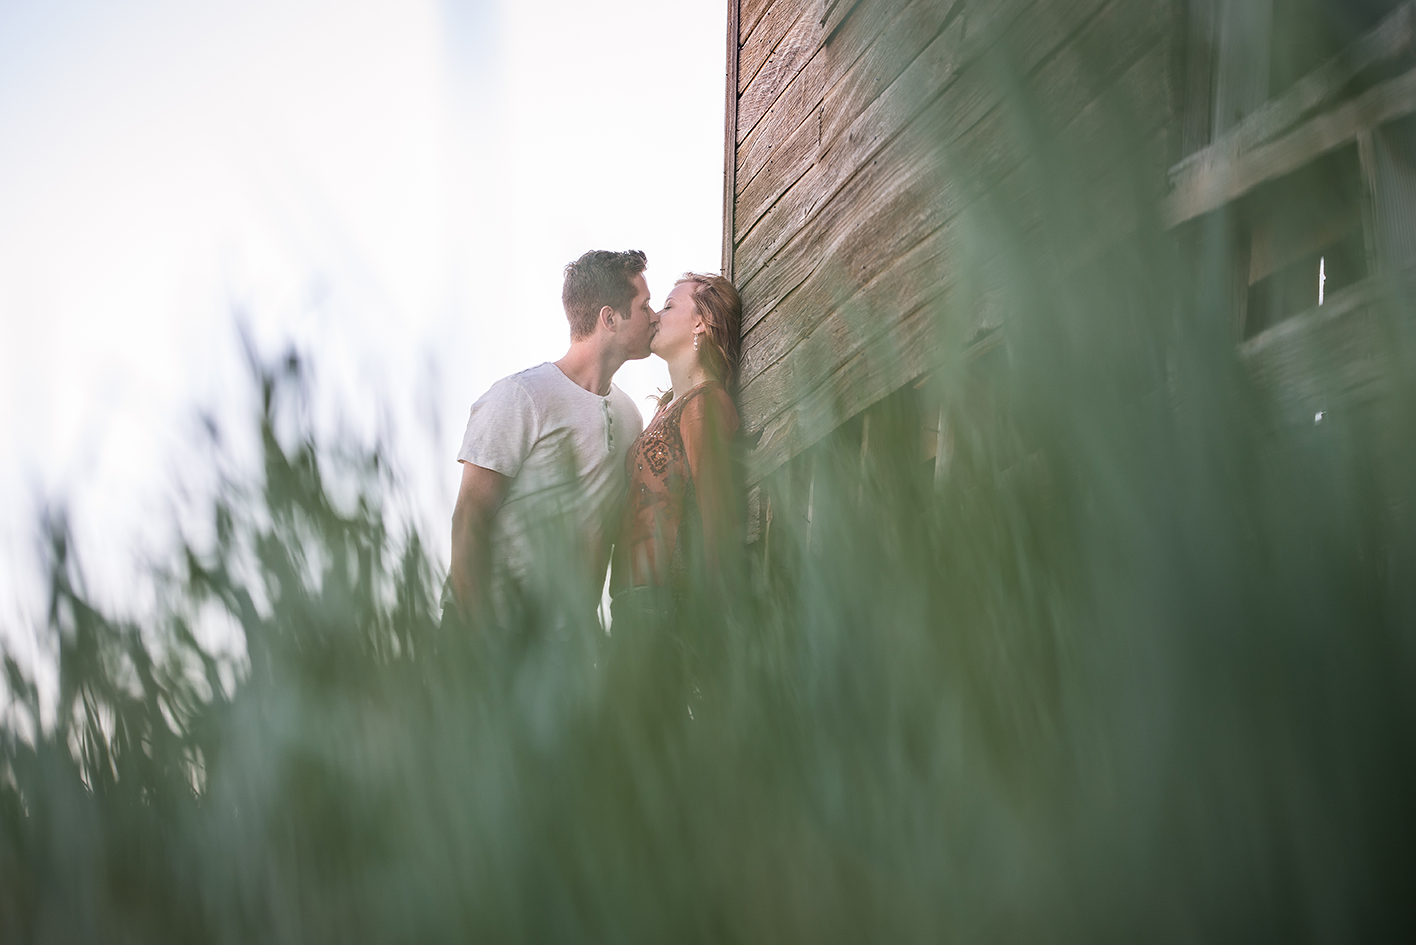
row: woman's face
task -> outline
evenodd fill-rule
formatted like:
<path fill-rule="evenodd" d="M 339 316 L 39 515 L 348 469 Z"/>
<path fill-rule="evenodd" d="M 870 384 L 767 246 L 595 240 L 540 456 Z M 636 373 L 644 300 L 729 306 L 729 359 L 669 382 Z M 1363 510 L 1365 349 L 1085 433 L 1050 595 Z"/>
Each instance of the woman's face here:
<path fill-rule="evenodd" d="M 670 292 L 659 315 L 658 329 L 651 343 L 651 352 L 670 362 L 693 348 L 694 334 L 702 330 L 702 320 L 695 306 L 693 295 L 696 285 L 690 281 L 678 285 Z"/>

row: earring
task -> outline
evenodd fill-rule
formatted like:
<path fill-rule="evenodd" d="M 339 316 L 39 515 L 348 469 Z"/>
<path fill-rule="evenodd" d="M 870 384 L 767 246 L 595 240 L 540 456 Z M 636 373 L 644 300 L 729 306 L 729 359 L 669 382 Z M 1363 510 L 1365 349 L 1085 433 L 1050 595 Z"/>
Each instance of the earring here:
<path fill-rule="evenodd" d="M 693 344 L 695 352 L 699 350 L 699 344 L 701 336 L 701 332 L 695 332 Z"/>

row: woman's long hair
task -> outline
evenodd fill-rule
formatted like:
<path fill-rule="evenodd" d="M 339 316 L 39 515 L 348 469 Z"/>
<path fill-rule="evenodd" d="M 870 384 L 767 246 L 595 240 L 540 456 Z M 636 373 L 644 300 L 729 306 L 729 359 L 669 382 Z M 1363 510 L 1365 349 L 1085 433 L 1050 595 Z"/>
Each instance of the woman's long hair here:
<path fill-rule="evenodd" d="M 740 332 L 742 309 L 739 293 L 730 280 L 721 275 L 689 272 L 676 281 L 675 287 L 687 282 L 694 284 L 692 298 L 697 311 L 703 320 L 704 328 L 698 347 L 699 360 L 709 377 L 723 385 L 735 399 L 735 386 L 740 359 L 741 337 Z M 661 395 L 658 406 L 663 407 L 673 399 L 674 393 L 671 387 Z"/>

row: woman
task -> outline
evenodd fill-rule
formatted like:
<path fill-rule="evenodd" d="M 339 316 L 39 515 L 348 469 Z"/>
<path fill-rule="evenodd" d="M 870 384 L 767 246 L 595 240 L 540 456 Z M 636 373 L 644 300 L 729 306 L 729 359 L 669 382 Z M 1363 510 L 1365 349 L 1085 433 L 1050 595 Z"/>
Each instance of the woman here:
<path fill-rule="evenodd" d="M 689 593 L 721 589 L 725 572 L 733 566 L 739 522 L 737 492 L 733 484 L 731 443 L 740 422 L 728 389 L 736 373 L 740 344 L 741 301 L 731 282 L 722 276 L 687 272 L 667 296 L 650 350 L 667 362 L 672 386 L 660 399 L 655 417 L 631 447 L 627 459 L 629 494 L 614 554 L 611 582 L 613 624 L 617 630 L 669 620 Z"/>

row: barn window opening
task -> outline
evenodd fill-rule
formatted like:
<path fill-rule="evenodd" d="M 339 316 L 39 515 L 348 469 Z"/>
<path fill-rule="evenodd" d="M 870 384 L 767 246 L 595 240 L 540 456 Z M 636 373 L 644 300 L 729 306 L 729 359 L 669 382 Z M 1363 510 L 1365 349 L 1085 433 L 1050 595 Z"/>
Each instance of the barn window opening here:
<path fill-rule="evenodd" d="M 1363 185 L 1356 145 L 1338 151 L 1260 189 L 1245 203 L 1244 212 L 1249 232 L 1248 285 L 1242 318 L 1242 336 L 1247 339 L 1297 314 L 1324 304 L 1329 296 L 1368 277 L 1367 247 L 1363 222 Z"/>
<path fill-rule="evenodd" d="M 1188 17 L 1184 38 L 1186 102 L 1181 131 L 1182 154 L 1189 154 L 1212 143 L 1270 100 L 1281 97 L 1305 77 L 1333 61 L 1352 43 L 1386 29 L 1387 37 L 1376 45 L 1390 50 L 1380 63 L 1370 63 L 1349 81 L 1342 94 L 1349 97 L 1416 66 L 1416 50 L 1399 39 L 1404 23 L 1394 17 L 1404 0 L 1187 0 Z"/>

